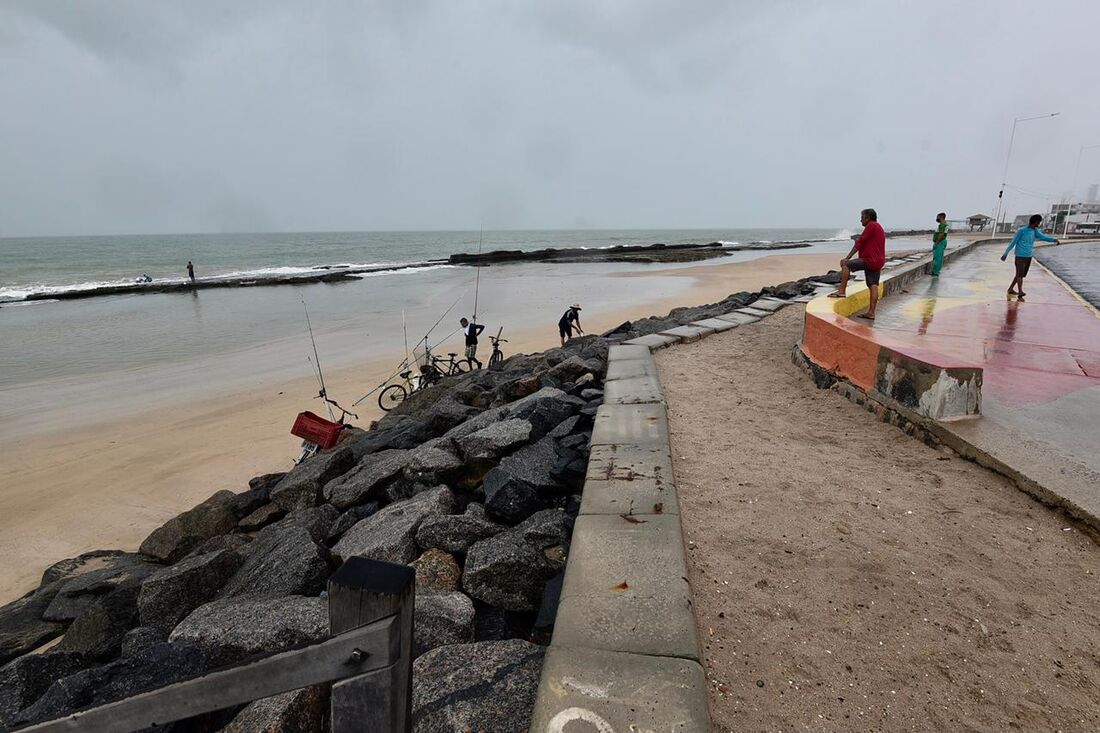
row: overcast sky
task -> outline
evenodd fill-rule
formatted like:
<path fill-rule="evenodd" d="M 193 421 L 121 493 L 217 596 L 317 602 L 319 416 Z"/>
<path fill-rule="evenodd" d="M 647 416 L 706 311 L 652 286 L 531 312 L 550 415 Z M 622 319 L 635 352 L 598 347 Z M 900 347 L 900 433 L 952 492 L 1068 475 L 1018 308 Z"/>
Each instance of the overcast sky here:
<path fill-rule="evenodd" d="M 1100 2 L 1078 2 L 683 2 L 624 0 L 317 2 L 172 0 L 0 0 L 0 235 L 250 231 L 525 228 L 857 227 L 860 207 L 875 206 L 886 228 L 928 225 L 941 208 L 954 218 L 994 209 L 1014 117 L 1060 111 L 1056 118 L 1019 124 L 1007 182 L 1036 196 L 1008 190 L 1009 213 L 1040 210 L 1069 192 L 1080 145 L 1100 144 L 1097 39 Z M 1079 190 L 1100 179 L 1100 147 L 1083 157 Z"/>

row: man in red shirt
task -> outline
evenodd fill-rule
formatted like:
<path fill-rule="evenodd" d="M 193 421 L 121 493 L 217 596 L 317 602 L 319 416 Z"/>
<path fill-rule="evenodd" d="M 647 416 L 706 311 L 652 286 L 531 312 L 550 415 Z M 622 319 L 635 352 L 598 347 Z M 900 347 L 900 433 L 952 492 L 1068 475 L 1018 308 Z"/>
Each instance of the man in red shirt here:
<path fill-rule="evenodd" d="M 841 280 L 837 291 L 828 296 L 835 298 L 841 298 L 846 296 L 846 288 L 851 272 L 864 270 L 870 297 L 870 304 L 866 313 L 859 315 L 863 319 L 874 320 L 879 296 L 880 273 L 885 264 L 885 232 L 877 221 L 877 214 L 873 208 L 861 211 L 861 220 L 864 230 L 846 257 L 840 261 L 841 269 Z M 859 258 L 852 258 L 858 252 Z"/>

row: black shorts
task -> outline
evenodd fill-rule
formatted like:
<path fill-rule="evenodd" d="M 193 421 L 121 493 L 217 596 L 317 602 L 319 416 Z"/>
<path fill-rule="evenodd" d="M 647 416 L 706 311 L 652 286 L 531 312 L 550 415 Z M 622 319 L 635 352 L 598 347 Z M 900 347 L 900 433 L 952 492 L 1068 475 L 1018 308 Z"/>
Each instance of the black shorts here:
<path fill-rule="evenodd" d="M 559 323 L 559 333 L 562 338 L 572 338 L 572 331 L 571 324 L 567 322 L 561 321 Z"/>
<path fill-rule="evenodd" d="M 881 270 L 872 270 L 867 268 L 865 261 L 861 258 L 856 258 L 848 261 L 848 267 L 850 271 L 864 271 L 867 285 L 870 286 L 878 285 L 880 281 L 880 276 Z"/>
<path fill-rule="evenodd" d="M 1015 263 L 1016 277 L 1021 278 L 1025 278 L 1028 274 L 1032 258 L 1030 257 L 1021 257 L 1017 256 L 1015 259 Z"/>

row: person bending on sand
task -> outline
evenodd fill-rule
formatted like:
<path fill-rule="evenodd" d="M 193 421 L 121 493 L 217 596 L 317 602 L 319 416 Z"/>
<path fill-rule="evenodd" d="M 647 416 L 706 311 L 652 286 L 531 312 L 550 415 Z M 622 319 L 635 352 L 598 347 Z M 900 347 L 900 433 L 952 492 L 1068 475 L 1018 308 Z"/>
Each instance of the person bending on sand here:
<path fill-rule="evenodd" d="M 841 271 L 841 280 L 837 291 L 828 296 L 834 298 L 842 298 L 846 296 L 846 287 L 852 271 L 865 271 L 870 298 L 868 311 L 859 317 L 869 320 L 874 320 L 879 296 L 880 273 L 885 264 L 885 236 L 884 231 L 877 221 L 877 214 L 874 209 L 867 208 L 861 211 L 861 219 L 864 229 L 847 256 L 840 261 Z M 858 252 L 859 258 L 853 258 Z"/>
<path fill-rule="evenodd" d="M 1018 229 L 1000 259 L 1004 262 L 1011 250 L 1016 249 L 1015 262 L 1015 276 L 1006 292 L 1010 295 L 1017 295 L 1022 298 L 1026 295 L 1023 289 L 1023 282 L 1028 273 L 1031 262 L 1035 239 L 1056 244 L 1061 244 L 1058 240 L 1043 233 L 1038 228 L 1042 221 L 1042 215 L 1035 214 L 1030 217 L 1028 226 Z"/>
<path fill-rule="evenodd" d="M 465 357 L 472 362 L 476 364 L 478 369 L 482 369 L 482 363 L 476 358 L 476 354 L 478 343 L 478 337 L 485 327 L 481 325 L 471 322 L 465 318 L 461 318 L 460 321 L 465 337 Z"/>
<path fill-rule="evenodd" d="M 584 332 L 579 321 L 579 314 L 581 310 L 581 306 L 575 303 L 566 310 L 559 321 L 559 334 L 561 338 L 561 345 L 564 346 L 568 340 L 572 338 L 572 332 L 573 324 L 575 324 L 578 333 L 583 335 Z"/>

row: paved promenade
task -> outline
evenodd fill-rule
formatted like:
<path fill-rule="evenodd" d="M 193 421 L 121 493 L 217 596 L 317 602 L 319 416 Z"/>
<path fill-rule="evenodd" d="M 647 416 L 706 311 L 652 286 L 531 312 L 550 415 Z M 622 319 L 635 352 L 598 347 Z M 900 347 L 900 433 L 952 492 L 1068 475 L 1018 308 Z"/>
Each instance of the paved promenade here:
<path fill-rule="evenodd" d="M 909 292 L 883 299 L 873 329 L 877 336 L 895 344 L 907 344 L 983 367 L 982 417 L 950 423 L 951 430 L 988 454 L 1096 516 L 1100 518 L 1100 453 L 1097 449 L 1097 436 L 1100 432 L 1100 317 L 1095 310 L 1036 262 L 1026 280 L 1026 299 L 1007 298 L 1005 291 L 1012 276 L 1012 263 L 999 260 L 1004 244 L 979 246 L 947 265 L 940 278 L 923 278 L 909 286 Z M 1070 244 L 1056 250 L 1095 246 Z"/>

